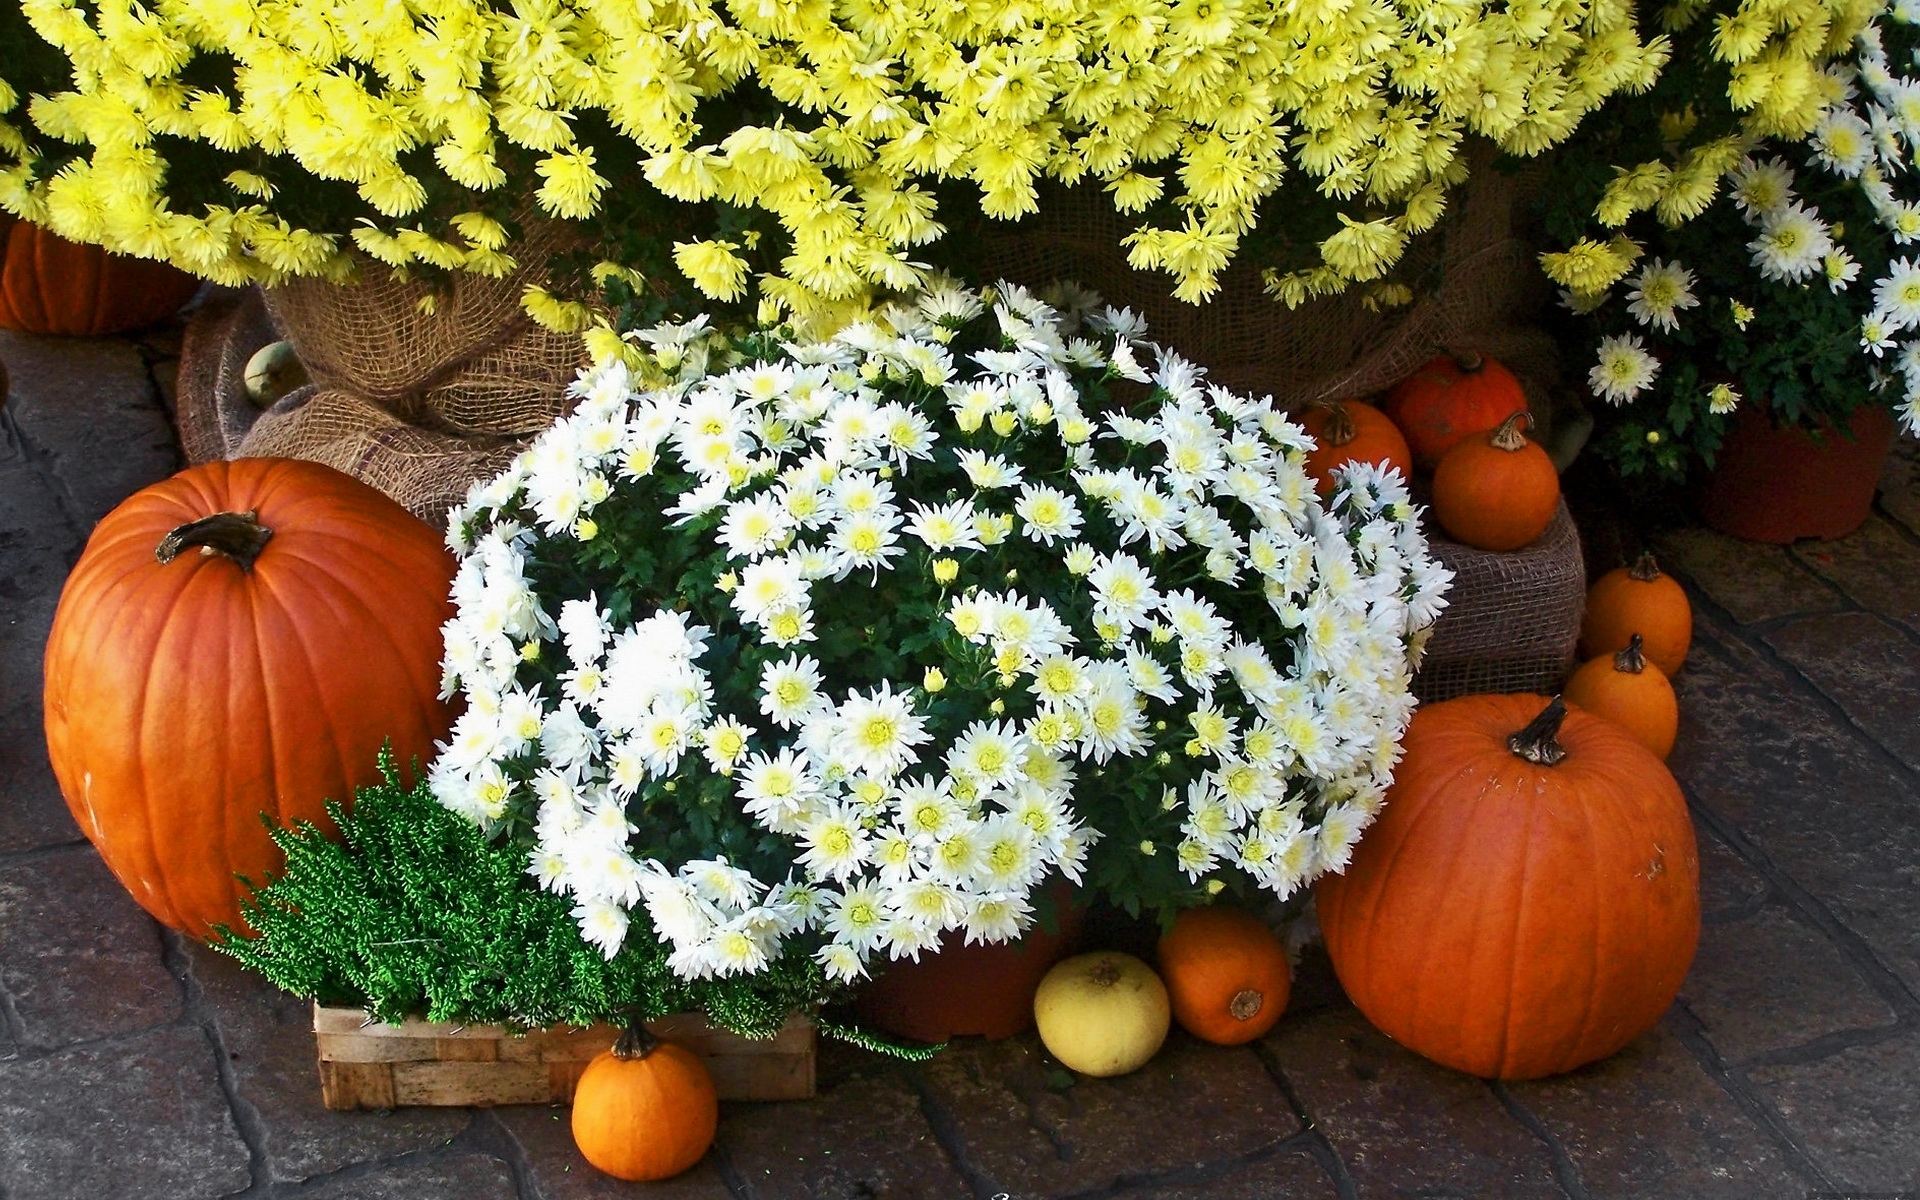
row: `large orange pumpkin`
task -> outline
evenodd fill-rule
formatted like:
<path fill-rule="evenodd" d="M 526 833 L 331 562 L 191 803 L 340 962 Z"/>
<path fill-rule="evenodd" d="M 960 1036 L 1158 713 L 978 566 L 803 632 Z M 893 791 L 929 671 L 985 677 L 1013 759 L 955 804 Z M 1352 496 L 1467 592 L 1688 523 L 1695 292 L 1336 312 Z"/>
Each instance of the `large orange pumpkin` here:
<path fill-rule="evenodd" d="M 574 1095 L 571 1127 L 576 1144 L 588 1162 L 602 1172 L 627 1181 L 658 1181 L 680 1174 L 697 1163 L 712 1144 L 718 1126 L 717 1094 L 708 1069 L 698 1057 L 680 1046 L 658 1041 L 641 1026 L 623 1035 L 613 1048 L 594 1057 L 580 1078 Z"/>
<path fill-rule="evenodd" d="M 1668 757 L 1678 733 L 1678 707 L 1676 695 L 1663 670 L 1643 654 L 1641 636 L 1635 633 L 1626 649 L 1594 658 L 1578 668 L 1567 682 L 1564 694 L 1567 701 L 1620 724 L 1664 761 Z"/>
<path fill-rule="evenodd" d="M 73 243 L 31 223 L 0 217 L 0 328 L 39 334 L 72 335 L 105 335 L 140 328 L 172 316 L 195 295 L 201 281 L 167 264 L 109 253 L 100 247 Z"/>
<path fill-rule="evenodd" d="M 1598 656 L 1622 650 L 1636 633 L 1642 637 L 1644 654 L 1670 678 L 1682 668 L 1691 644 L 1692 617 L 1689 599 L 1680 584 L 1660 569 L 1653 555 L 1646 551 L 1630 567 L 1618 567 L 1604 574 L 1588 591 L 1580 639 L 1583 655 Z"/>
<path fill-rule="evenodd" d="M 1537 540 L 1550 524 L 1560 501 L 1559 477 L 1547 452 L 1524 436 L 1522 426 L 1532 420 L 1526 412 L 1512 415 L 1491 433 L 1464 438 L 1448 451 L 1434 474 L 1432 489 L 1432 512 L 1449 537 L 1479 549 L 1502 552 L 1518 550 Z"/>
<path fill-rule="evenodd" d="M 1381 408 L 1406 437 L 1417 466 L 1431 471 L 1452 446 L 1468 435 L 1492 430 L 1514 414 L 1527 409 L 1527 398 L 1517 379 L 1498 361 L 1470 351 L 1437 355 L 1391 389 Z"/>
<path fill-rule="evenodd" d="M 1344 875 L 1326 877 L 1317 889 L 1318 914 L 1330 956 L 1347 994 L 1376 1026 L 1402 1044 L 1442 1064 L 1480 1076 L 1521 1079 L 1564 1072 L 1614 1053 L 1656 1023 L 1675 997 L 1692 961 L 1700 928 L 1697 847 L 1682 793 L 1665 766 L 1621 727 L 1544 696 L 1467 696 L 1420 709 L 1406 733 L 1404 758 L 1381 816 L 1360 843 Z"/>
<path fill-rule="evenodd" d="M 451 614 L 452 559 L 435 530 L 374 489 L 324 465 L 290 460 L 245 459 L 202 464 L 134 494 L 98 524 L 63 590 L 45 656 L 45 724 L 52 767 L 75 818 L 119 880 L 151 914 L 173 928 L 204 936 L 215 923 L 239 924 L 240 872 L 256 882 L 282 862 L 260 819 L 324 821 L 324 800 L 351 800 L 352 788 L 377 781 L 379 751 L 389 738 L 398 764 L 426 758 L 449 729 L 449 712 L 439 697 L 442 624 Z"/>
<path fill-rule="evenodd" d="M 1290 970 L 1284 946 L 1273 932 L 1253 914 L 1223 905 L 1182 911 L 1172 928 L 1160 937 L 1157 948 L 1159 971 L 1168 991 L 1174 1019 L 1191 1034 L 1214 1044 L 1233 1045 L 1253 1040 L 1271 1029 L 1284 1012 L 1290 995 Z"/>
<path fill-rule="evenodd" d="M 1331 495 L 1334 484 L 1331 472 L 1347 463 L 1363 462 L 1396 469 L 1404 480 L 1411 480 L 1412 458 L 1406 439 L 1388 418 L 1376 407 L 1358 400 L 1339 400 L 1310 406 L 1300 417 L 1300 423 L 1316 441 L 1316 449 L 1307 455 L 1303 466 L 1322 498 Z"/>

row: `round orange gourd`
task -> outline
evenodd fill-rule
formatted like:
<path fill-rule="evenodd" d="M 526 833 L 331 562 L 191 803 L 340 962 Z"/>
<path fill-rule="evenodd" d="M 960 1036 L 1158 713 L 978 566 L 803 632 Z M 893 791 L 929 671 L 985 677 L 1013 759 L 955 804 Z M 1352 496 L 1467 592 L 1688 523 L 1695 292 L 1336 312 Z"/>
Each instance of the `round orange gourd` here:
<path fill-rule="evenodd" d="M 98 523 L 62 592 L 45 655 L 44 724 L 54 773 L 77 822 L 133 897 L 163 924 L 202 937 L 217 923 L 240 926 L 240 873 L 257 883 L 284 861 L 260 820 L 326 822 L 325 800 L 351 801 L 352 788 L 377 782 L 381 746 L 388 740 L 402 769 L 430 757 L 450 726 L 440 690 L 441 625 L 453 614 L 448 595 L 455 565 L 436 531 L 372 488 L 321 464 L 273 458 L 198 465 L 132 496 Z"/>
<path fill-rule="evenodd" d="M 1470 352 L 1438 354 L 1390 390 L 1381 408 L 1406 437 L 1417 466 L 1431 471 L 1452 446 L 1467 436 L 1495 429 L 1509 417 L 1528 408 L 1524 390 L 1511 372 L 1498 361 Z"/>
<path fill-rule="evenodd" d="M 1564 1072 L 1612 1054 L 1655 1024 L 1673 1001 L 1693 959 L 1700 927 L 1697 847 L 1685 800 L 1666 766 L 1616 724 L 1542 696 L 1477 695 L 1422 707 L 1412 720 L 1388 801 L 1343 875 L 1325 877 L 1317 889 L 1318 916 L 1336 973 L 1354 1003 L 1383 1033 L 1439 1063 L 1483 1077 L 1526 1079 Z"/>
<path fill-rule="evenodd" d="M 1183 1029 L 1205 1041 L 1225 1045 L 1241 1044 L 1267 1033 L 1284 1013 L 1290 990 L 1290 969 L 1283 944 L 1265 924 L 1246 911 L 1218 906 L 1182 911 L 1172 929 L 1160 937 L 1157 952 L 1160 973 L 1168 991 L 1174 1019 Z"/>
<path fill-rule="evenodd" d="M 1450 537 L 1469 546 L 1500 552 L 1518 550 L 1537 540 L 1551 522 L 1560 500 L 1559 477 L 1547 452 L 1525 438 L 1521 427 L 1532 420 L 1524 411 L 1508 417 L 1490 434 L 1464 438 L 1445 454 L 1433 478 L 1432 513 Z"/>
<path fill-rule="evenodd" d="M 172 316 L 196 293 L 201 281 L 163 262 L 112 254 L 99 247 L 70 242 L 30 222 L 0 218 L 0 327 L 29 333 L 65 335 L 105 335 L 143 327 Z"/>
<path fill-rule="evenodd" d="M 1642 636 L 1644 654 L 1671 679 L 1683 666 L 1692 639 L 1692 616 L 1689 600 L 1679 583 L 1661 571 L 1652 553 L 1642 553 L 1630 567 L 1620 567 L 1606 573 L 1589 588 L 1580 639 L 1583 656 L 1595 657 L 1624 649 L 1634 634 Z"/>
<path fill-rule="evenodd" d="M 1358 400 L 1338 400 L 1311 406 L 1299 417 L 1302 425 L 1315 439 L 1318 447 L 1307 455 L 1303 466 L 1323 499 L 1334 490 L 1333 470 L 1350 462 L 1365 462 L 1398 470 L 1403 479 L 1411 479 L 1412 456 L 1405 439 L 1391 421 L 1376 407 Z"/>
<path fill-rule="evenodd" d="M 660 1042 L 638 1025 L 623 1035 L 611 1050 L 601 1052 L 588 1064 L 574 1092 L 571 1128 L 577 1146 L 590 1165 L 607 1174 L 627 1181 L 658 1181 L 678 1175 L 699 1162 L 714 1141 L 718 1117 L 717 1095 L 711 1076 L 699 1058 L 681 1046 Z"/>
<path fill-rule="evenodd" d="M 1663 671 L 1643 655 L 1640 635 L 1633 634 L 1627 649 L 1591 659 L 1575 671 L 1563 691 L 1566 701 L 1618 723 L 1664 761 L 1671 751 L 1678 730 L 1678 706 L 1674 691 Z"/>

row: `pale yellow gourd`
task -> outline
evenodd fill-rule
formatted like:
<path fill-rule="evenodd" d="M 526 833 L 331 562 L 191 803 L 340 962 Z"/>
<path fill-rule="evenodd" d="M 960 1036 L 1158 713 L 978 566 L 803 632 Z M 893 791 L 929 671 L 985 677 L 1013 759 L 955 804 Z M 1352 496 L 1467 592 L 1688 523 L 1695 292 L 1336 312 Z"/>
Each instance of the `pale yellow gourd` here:
<path fill-rule="evenodd" d="M 1131 1073 L 1149 1061 L 1163 1043 L 1170 1025 L 1170 1004 L 1166 988 L 1154 971 L 1140 959 L 1119 952 L 1099 952 L 1072 957 L 1055 965 L 1042 980 L 1035 997 L 1035 1015 L 1039 1034 L 1048 1051 L 1068 1068 L 1097 1078 Z"/>

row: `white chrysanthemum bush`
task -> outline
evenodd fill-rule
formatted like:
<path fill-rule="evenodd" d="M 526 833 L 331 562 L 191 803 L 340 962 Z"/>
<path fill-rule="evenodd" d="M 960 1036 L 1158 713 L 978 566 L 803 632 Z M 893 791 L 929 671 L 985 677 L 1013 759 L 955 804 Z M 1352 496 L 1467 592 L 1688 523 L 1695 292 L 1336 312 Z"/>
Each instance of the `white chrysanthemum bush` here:
<path fill-rule="evenodd" d="M 752 972 L 798 946 L 843 980 L 934 946 L 945 933 L 988 942 L 1014 938 L 1034 919 L 1038 888 L 1064 877 L 1135 910 L 1189 906 L 1229 888 L 1286 897 L 1344 861 L 1382 800 L 1412 708 L 1410 669 L 1446 588 L 1399 478 L 1357 467 L 1324 505 L 1301 467 L 1308 438 L 1269 402 L 1210 388 L 1199 368 L 1148 342 L 1137 318 L 1067 289 L 1051 305 L 1014 287 L 978 293 L 944 286 L 821 342 L 792 343 L 781 329 L 728 340 L 699 323 L 644 331 L 645 374 L 614 358 L 580 377 L 577 408 L 452 513 L 457 615 L 446 627 L 446 685 L 466 706 L 430 777 L 440 801 L 526 846 L 530 873 L 574 902 L 583 933 L 610 955 L 644 926 L 684 978 Z"/>

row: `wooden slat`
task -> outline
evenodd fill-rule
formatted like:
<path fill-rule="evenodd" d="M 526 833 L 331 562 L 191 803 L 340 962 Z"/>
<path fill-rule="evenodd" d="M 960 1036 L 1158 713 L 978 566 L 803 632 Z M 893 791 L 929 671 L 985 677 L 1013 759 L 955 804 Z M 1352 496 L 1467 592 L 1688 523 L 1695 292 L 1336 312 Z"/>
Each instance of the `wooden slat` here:
<path fill-rule="evenodd" d="M 455 1026 L 411 1020 L 399 1025 L 367 1024 L 363 1012 L 315 1007 L 314 1019 L 325 1101 L 330 1108 L 386 1108 L 409 1105 L 449 1106 L 568 1102 L 587 1062 L 614 1043 L 619 1031 L 605 1025 L 584 1029 L 566 1027 L 515 1035 L 497 1026 Z M 796 1016 L 773 1039 L 751 1040 L 711 1027 L 697 1014 L 679 1014 L 648 1023 L 657 1035 L 687 1047 L 706 1061 L 721 1099 L 799 1099 L 813 1095 L 816 1033 L 811 1023 Z"/>

